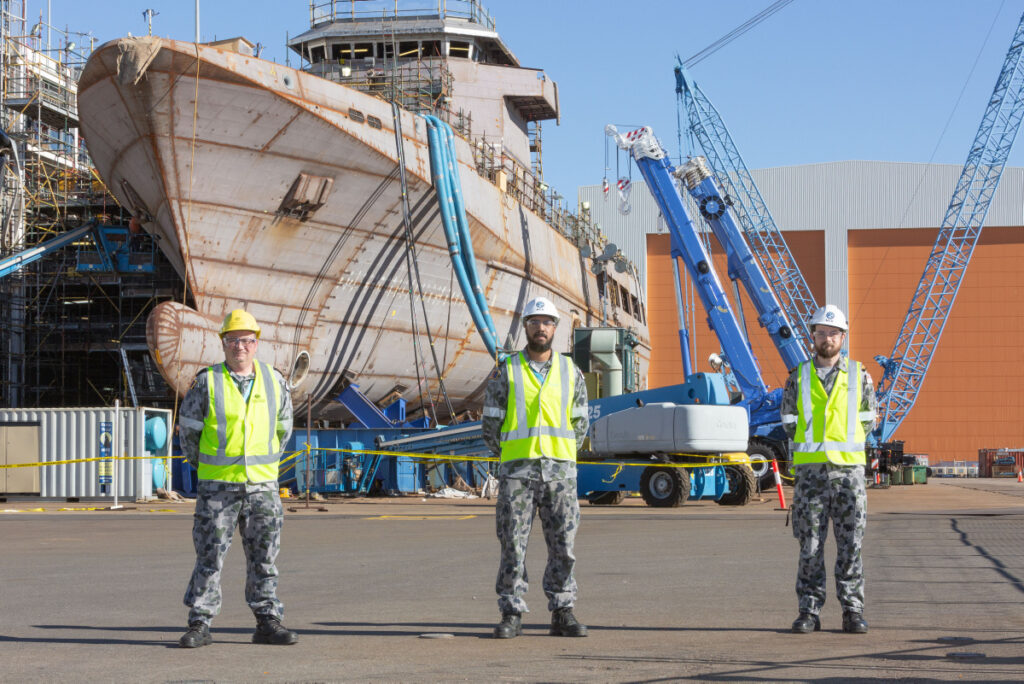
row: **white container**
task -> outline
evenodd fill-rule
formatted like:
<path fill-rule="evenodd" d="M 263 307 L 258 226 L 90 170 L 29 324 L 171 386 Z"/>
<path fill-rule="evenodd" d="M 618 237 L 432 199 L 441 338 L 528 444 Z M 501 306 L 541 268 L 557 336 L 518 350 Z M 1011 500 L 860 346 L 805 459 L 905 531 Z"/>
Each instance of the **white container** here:
<path fill-rule="evenodd" d="M 17 425 L 20 429 L 37 427 L 39 444 L 38 455 L 39 462 L 56 464 L 39 467 L 39 495 L 43 497 L 97 497 L 114 495 L 114 484 L 107 485 L 106 492 L 101 494 L 99 479 L 100 461 L 61 464 L 60 462 L 76 459 L 95 459 L 100 457 L 101 423 L 114 423 L 115 409 L 107 407 L 97 408 L 26 409 L 0 409 L 0 425 Z M 117 436 L 120 448 L 112 444 L 112 451 L 123 457 L 116 462 L 116 475 L 113 479 L 117 489 L 117 496 L 130 499 L 153 495 L 155 480 L 169 480 L 171 468 L 172 411 L 165 409 L 124 407 L 118 410 L 118 426 L 112 433 Z M 162 444 L 146 441 L 146 420 L 163 421 L 166 436 Z M 0 454 L 0 461 L 16 462 L 17 454 Z"/>
<path fill-rule="evenodd" d="M 596 420 L 590 429 L 591 449 L 600 454 L 706 453 L 743 452 L 747 450 L 749 425 L 746 409 L 737 406 L 699 405 L 678 405 L 670 403 L 654 403 L 613 413 Z"/>

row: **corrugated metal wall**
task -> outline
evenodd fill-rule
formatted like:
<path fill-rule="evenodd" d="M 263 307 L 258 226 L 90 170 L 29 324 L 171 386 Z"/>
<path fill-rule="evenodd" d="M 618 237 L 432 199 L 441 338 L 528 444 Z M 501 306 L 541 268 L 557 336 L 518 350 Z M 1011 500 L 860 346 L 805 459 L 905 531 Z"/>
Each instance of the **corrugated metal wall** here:
<path fill-rule="evenodd" d="M 37 423 L 39 427 L 39 450 L 40 462 L 57 462 L 74 459 L 100 458 L 100 422 L 114 422 L 115 414 L 114 408 L 68 408 L 64 409 L 0 409 L 0 422 Z M 40 467 L 40 497 L 88 497 L 113 496 L 113 488 L 108 486 L 108 494 L 100 494 L 98 461 Z M 149 456 L 145 448 L 145 418 L 156 415 L 164 416 L 170 442 L 171 410 L 140 408 L 120 408 L 119 415 L 122 455 L 129 458 Z M 134 460 L 119 460 L 116 467 L 117 496 L 133 498 L 153 495 L 153 458 Z M 158 455 L 169 473 L 171 464 L 169 443 Z"/>
<path fill-rule="evenodd" d="M 961 170 L 958 165 L 863 161 L 842 161 L 826 163 L 752 170 L 752 174 L 778 226 L 784 231 L 825 231 L 827 299 L 845 308 L 847 304 L 846 230 L 936 227 L 941 224 Z M 579 203 L 589 202 L 591 216 L 601 229 L 636 265 L 645 286 L 647 269 L 645 235 L 668 232 L 659 211 L 644 182 L 633 181 L 630 202 L 633 210 L 627 215 L 620 214 L 614 181 L 606 197 L 600 185 L 583 186 L 578 189 Z M 1024 167 L 1006 168 L 986 221 L 987 226 L 1024 226 Z M 687 205 L 695 219 L 700 215 L 689 200 Z"/>
<path fill-rule="evenodd" d="M 784 230 L 834 230 L 938 227 L 942 221 L 961 171 L 962 166 L 870 161 L 844 161 L 818 164 L 760 169 L 751 172 L 777 224 Z M 1024 226 L 1024 167 L 1006 168 L 985 223 L 989 226 Z"/>
<path fill-rule="evenodd" d="M 830 301 L 848 310 L 851 320 L 851 354 L 865 363 L 877 384 L 882 372 L 872 357 L 889 354 L 958 179 L 961 166 L 887 162 L 849 161 L 756 170 L 752 173 L 819 303 Z M 895 437 L 906 441 L 908 451 L 928 453 L 932 464 L 975 459 L 979 449 L 1024 444 L 1024 405 L 1019 388 L 1024 384 L 1024 366 L 1006 361 L 1018 355 L 1014 345 L 1024 331 L 1024 233 L 1024 168 L 1006 168 L 988 215 L 985 228 L 917 402 Z M 666 235 L 656 207 L 642 181 L 632 191 L 633 212 L 626 217 L 618 213 L 614 187 L 604 202 L 600 186 L 581 187 L 579 197 L 591 201 L 591 209 L 604 231 L 638 266 L 645 278 L 652 346 L 650 386 L 659 386 L 681 381 L 675 302 Z M 787 373 L 763 332 L 752 323 L 751 340 L 769 385 L 780 386 Z M 698 303 L 695 328 L 697 370 L 706 370 L 707 353 L 718 347 Z M 716 271 L 725 278 L 724 258 L 713 248 Z M 640 231 L 654 234 L 641 249 L 634 237 Z M 742 297 L 749 318 L 750 303 Z"/>

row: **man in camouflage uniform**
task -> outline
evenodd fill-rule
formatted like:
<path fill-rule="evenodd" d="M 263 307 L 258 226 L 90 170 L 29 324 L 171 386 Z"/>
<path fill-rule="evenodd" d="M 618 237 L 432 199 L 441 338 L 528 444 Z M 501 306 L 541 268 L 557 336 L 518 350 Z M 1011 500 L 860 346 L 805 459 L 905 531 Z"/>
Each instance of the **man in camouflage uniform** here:
<path fill-rule="evenodd" d="M 502 548 L 496 587 L 502 619 L 494 631 L 494 638 L 512 638 L 522 633 L 521 614 L 528 611 L 524 598 L 529 583 L 524 562 L 535 511 L 539 513 L 548 552 L 543 587 L 552 616 L 550 635 L 585 637 L 588 629 L 577 621 L 572 612 L 578 591 L 574 575 L 574 541 L 580 518 L 576 479 L 576 452 L 582 444 L 588 429 L 587 396 L 583 375 L 567 357 L 550 350 L 559 315 L 550 301 L 540 297 L 528 302 L 522 316 L 528 341 L 527 348 L 498 366 L 486 390 L 482 428 L 485 443 L 501 459 L 498 469 L 499 487 L 496 508 L 496 531 Z M 543 415 L 530 425 L 530 434 L 560 434 L 548 442 L 542 437 L 514 440 L 513 415 L 538 412 L 542 395 L 544 405 L 557 405 L 545 423 Z M 557 425 L 556 412 L 565 418 L 560 431 Z M 534 395 L 524 392 L 528 383 L 534 387 Z M 523 414 L 517 427 L 526 429 Z"/>
<path fill-rule="evenodd" d="M 789 437 L 795 468 L 795 484 L 792 506 L 793 533 L 800 545 L 796 590 L 800 614 L 792 626 L 792 632 L 803 633 L 820 630 L 819 614 L 826 598 L 826 579 L 823 548 L 828 532 L 828 520 L 832 519 L 837 547 L 835 574 L 837 594 L 843 609 L 843 632 L 865 633 L 869 627 L 863 617 L 865 598 L 861 545 L 866 526 L 867 505 L 865 483 L 865 437 L 874 427 L 876 401 L 872 379 L 862 365 L 841 354 L 848 330 L 845 314 L 835 306 L 828 305 L 818 310 L 811 318 L 814 352 L 813 360 L 799 365 L 789 376 L 784 390 L 780 411 L 784 427 Z"/>
<path fill-rule="evenodd" d="M 281 625 L 283 606 L 276 596 L 278 573 L 276 565 L 284 514 L 278 491 L 277 463 L 292 429 L 292 405 L 289 390 L 279 371 L 255 359 L 260 328 L 254 318 L 243 310 L 235 310 L 226 318 L 221 333 L 226 361 L 199 372 L 183 401 L 178 415 L 179 441 L 186 460 L 199 470 L 193 536 L 197 559 L 183 602 L 189 607 L 189 629 L 178 642 L 182 648 L 196 648 L 213 642 L 208 628 L 221 607 L 220 575 L 237 524 L 247 560 L 245 598 L 258 621 L 252 642 L 284 645 L 297 643 L 297 635 Z M 267 440 L 252 438 L 260 423 L 277 435 L 277 450 L 262 456 L 253 455 L 270 451 Z M 232 454 L 231 444 L 241 444 L 241 454 Z M 223 425 L 216 414 L 224 414 Z M 233 396 L 237 410 L 231 410 Z M 217 390 L 225 395 L 215 399 Z"/>

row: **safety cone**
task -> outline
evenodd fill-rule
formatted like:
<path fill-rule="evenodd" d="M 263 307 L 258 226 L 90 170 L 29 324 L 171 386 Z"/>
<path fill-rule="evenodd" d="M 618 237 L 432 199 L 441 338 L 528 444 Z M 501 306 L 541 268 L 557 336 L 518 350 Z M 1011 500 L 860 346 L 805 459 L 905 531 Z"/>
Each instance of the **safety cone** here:
<path fill-rule="evenodd" d="M 1024 483 L 1024 471 L 1020 470 L 1018 472 L 1017 482 L 1020 483 Z"/>
<path fill-rule="evenodd" d="M 786 505 L 779 468 L 777 460 L 773 459 L 772 466 L 779 499 L 781 510 L 786 510 Z"/>

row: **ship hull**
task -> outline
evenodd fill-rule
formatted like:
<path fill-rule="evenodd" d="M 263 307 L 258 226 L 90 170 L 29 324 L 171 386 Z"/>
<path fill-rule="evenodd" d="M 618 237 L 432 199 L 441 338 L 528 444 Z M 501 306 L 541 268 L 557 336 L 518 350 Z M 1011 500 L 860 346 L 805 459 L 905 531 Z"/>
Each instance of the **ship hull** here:
<path fill-rule="evenodd" d="M 81 127 L 98 172 L 116 198 L 142 222 L 184 278 L 194 307 L 172 301 L 159 304 L 147 320 L 147 340 L 156 363 L 175 392 L 184 393 L 199 370 L 224 358 L 216 332 L 226 311 L 244 306 L 263 326 L 258 356 L 287 374 L 298 352 L 309 352 L 309 374 L 293 395 L 297 403 L 309 402 L 317 416 L 330 416 L 333 397 L 352 381 L 375 402 L 402 395 L 411 402 L 441 401 L 439 376 L 456 411 L 478 405 L 492 364 L 455 279 L 431 177 L 425 120 L 386 102 L 306 73 L 233 52 L 190 43 L 146 38 L 110 42 L 94 51 L 78 84 Z M 602 311 L 594 275 L 574 243 L 474 170 L 470 143 L 460 138 L 456 142 L 459 169 L 478 271 L 501 342 L 523 343 L 516 313 L 531 296 L 548 295 L 564 314 L 553 346 L 568 351 L 571 326 L 600 324 Z M 302 177 L 329 181 L 322 205 L 303 216 L 284 208 Z M 641 341 L 640 375 L 647 376 L 647 327 L 624 312 L 613 312 L 618 324 L 633 328 Z M 408 212 L 403 207 L 396 126 L 403 144 Z M 640 296 L 626 278 L 622 285 Z"/>

